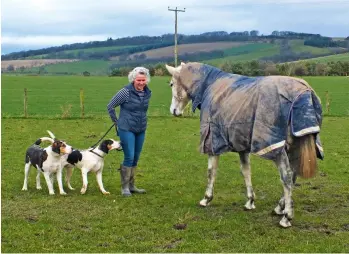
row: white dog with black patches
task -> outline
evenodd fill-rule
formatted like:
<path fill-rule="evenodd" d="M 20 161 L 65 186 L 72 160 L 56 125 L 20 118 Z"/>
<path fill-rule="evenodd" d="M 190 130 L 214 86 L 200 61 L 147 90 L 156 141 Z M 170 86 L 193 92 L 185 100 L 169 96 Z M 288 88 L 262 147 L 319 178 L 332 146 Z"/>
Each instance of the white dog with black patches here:
<path fill-rule="evenodd" d="M 51 138 L 44 137 L 39 139 L 31 146 L 27 149 L 25 159 L 25 167 L 24 169 L 25 173 L 24 182 L 22 190 L 26 191 L 28 188 L 28 176 L 31 165 L 37 169 L 36 184 L 36 189 L 41 189 L 40 174 L 43 173 L 47 184 L 50 195 L 54 195 L 53 182 L 52 174 L 56 173 L 56 175 L 60 193 L 62 195 L 67 195 L 63 188 L 62 181 L 62 169 L 61 158 L 65 155 L 72 153 L 72 147 L 61 140 L 56 139 L 52 140 Z M 38 145 L 43 141 L 49 141 L 53 144 L 45 148 L 42 148 Z M 53 135 L 52 133 L 48 131 L 50 133 Z"/>
<path fill-rule="evenodd" d="M 87 174 L 91 171 L 96 173 L 96 177 L 98 185 L 102 193 L 106 195 L 111 194 L 105 190 L 103 185 L 102 178 L 102 173 L 104 165 L 104 157 L 112 150 L 121 148 L 120 142 L 112 139 L 108 139 L 101 142 L 101 144 L 96 148 L 90 148 L 85 150 L 81 150 L 74 149 L 71 153 L 61 157 L 61 163 L 62 167 L 67 169 L 67 177 L 66 179 L 68 187 L 73 190 L 71 186 L 70 181 L 74 167 L 81 169 L 83 185 L 81 189 L 81 194 L 85 194 L 88 186 L 88 181 Z M 52 133 L 50 135 L 52 139 L 48 138 L 47 141 L 53 142 L 55 137 Z"/>

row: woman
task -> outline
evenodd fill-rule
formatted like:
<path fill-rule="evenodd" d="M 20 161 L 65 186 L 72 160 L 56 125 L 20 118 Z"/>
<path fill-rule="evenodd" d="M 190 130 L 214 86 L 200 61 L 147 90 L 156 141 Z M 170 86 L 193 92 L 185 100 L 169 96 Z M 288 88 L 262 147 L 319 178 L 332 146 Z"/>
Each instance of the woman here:
<path fill-rule="evenodd" d="M 146 128 L 147 128 L 147 113 L 151 92 L 147 85 L 150 81 L 150 77 L 149 70 L 143 67 L 136 67 L 129 73 L 128 78 L 130 83 L 123 88 L 118 92 L 114 96 L 110 101 L 107 107 L 110 117 L 117 127 L 120 139 L 124 154 L 124 160 L 120 168 L 122 191 L 122 196 L 131 196 L 131 193 L 145 193 L 145 189 L 139 189 L 134 185 L 135 177 L 135 172 L 144 141 Z M 118 120 L 115 113 L 115 107 L 120 106 L 120 113 Z"/>

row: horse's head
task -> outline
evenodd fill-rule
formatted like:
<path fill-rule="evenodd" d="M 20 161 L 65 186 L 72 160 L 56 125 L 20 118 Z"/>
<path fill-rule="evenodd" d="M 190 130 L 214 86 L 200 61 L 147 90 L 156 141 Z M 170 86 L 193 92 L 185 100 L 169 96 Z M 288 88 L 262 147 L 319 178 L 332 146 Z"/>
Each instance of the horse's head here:
<path fill-rule="evenodd" d="M 177 67 L 174 67 L 167 65 L 166 66 L 167 69 L 172 76 L 170 83 L 170 85 L 172 89 L 172 100 L 170 108 L 170 112 L 175 116 L 179 116 L 183 114 L 184 109 L 190 100 L 188 92 L 188 88 L 182 82 L 181 76 L 180 76 L 182 68 L 185 64 L 181 62 L 181 65 Z"/>

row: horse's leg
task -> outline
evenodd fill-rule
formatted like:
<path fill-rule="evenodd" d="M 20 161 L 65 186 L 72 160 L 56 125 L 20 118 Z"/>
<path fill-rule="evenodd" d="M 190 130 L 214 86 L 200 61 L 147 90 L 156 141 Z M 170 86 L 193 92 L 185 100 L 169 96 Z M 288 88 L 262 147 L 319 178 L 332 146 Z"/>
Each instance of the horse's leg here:
<path fill-rule="evenodd" d="M 218 166 L 219 156 L 209 156 L 208 161 L 208 173 L 207 171 L 208 182 L 204 198 L 200 201 L 200 205 L 205 207 L 212 201 L 213 197 L 213 191 L 214 183 Z"/>
<path fill-rule="evenodd" d="M 293 186 L 293 174 L 294 174 L 290 166 L 289 161 L 287 154 L 285 150 L 283 150 L 277 157 L 275 161 L 280 173 L 281 182 L 283 183 L 284 195 L 280 200 L 278 206 L 274 209 L 276 210 L 273 211 L 278 212 L 283 214 L 283 218 L 281 219 L 280 224 L 283 227 L 290 227 L 291 225 L 290 221 L 291 221 L 294 215 L 293 212 L 292 190 Z"/>
<path fill-rule="evenodd" d="M 255 194 L 253 190 L 251 178 L 250 158 L 249 157 L 250 154 L 247 152 L 240 152 L 239 154 L 240 158 L 241 170 L 241 174 L 243 175 L 245 183 L 247 190 L 247 196 L 248 200 L 245 205 L 245 208 L 248 210 L 255 209 L 254 201 L 255 197 Z"/>
<path fill-rule="evenodd" d="M 285 201 L 284 196 L 282 196 L 274 210 L 274 213 L 278 215 L 283 215 L 284 213 L 285 205 Z"/>

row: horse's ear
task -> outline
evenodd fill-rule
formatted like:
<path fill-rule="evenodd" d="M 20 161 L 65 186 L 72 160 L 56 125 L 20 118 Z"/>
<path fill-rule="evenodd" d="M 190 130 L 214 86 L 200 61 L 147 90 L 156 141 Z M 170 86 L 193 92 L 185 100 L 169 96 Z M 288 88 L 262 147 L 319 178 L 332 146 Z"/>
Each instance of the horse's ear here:
<path fill-rule="evenodd" d="M 171 75 L 175 75 L 174 74 L 176 71 L 177 70 L 173 67 L 166 64 L 165 63 L 166 68 Z"/>

